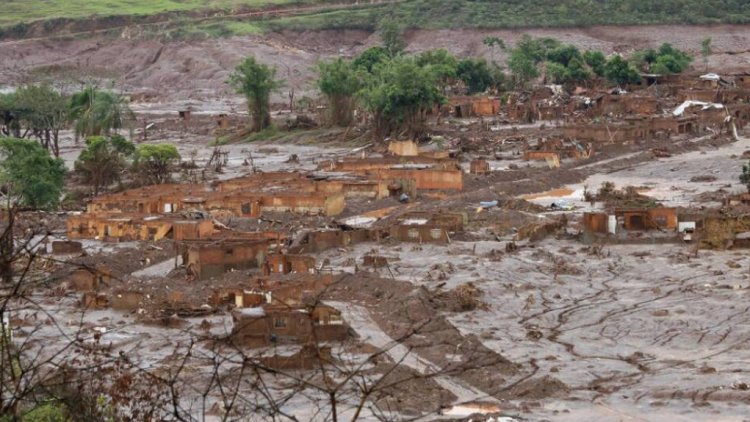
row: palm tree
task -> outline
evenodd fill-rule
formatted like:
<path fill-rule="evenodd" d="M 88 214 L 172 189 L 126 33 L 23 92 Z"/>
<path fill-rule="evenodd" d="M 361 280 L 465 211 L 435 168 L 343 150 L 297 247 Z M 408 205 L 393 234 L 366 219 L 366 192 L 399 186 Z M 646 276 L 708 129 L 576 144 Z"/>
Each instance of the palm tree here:
<path fill-rule="evenodd" d="M 80 137 L 107 135 L 114 131 L 116 132 L 123 127 L 126 120 L 133 118 L 133 113 L 130 109 L 124 97 L 109 91 L 101 91 L 89 84 L 84 90 L 72 96 L 71 103 L 71 112 L 72 118 L 75 122 L 75 136 L 77 141 Z"/>

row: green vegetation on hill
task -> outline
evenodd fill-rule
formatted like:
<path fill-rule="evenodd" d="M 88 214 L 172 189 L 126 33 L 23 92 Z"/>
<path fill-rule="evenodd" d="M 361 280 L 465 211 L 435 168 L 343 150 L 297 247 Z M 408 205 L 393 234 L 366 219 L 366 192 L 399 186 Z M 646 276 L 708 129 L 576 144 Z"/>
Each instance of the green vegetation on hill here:
<path fill-rule="evenodd" d="M 496 28 L 551 27 L 598 25 L 685 24 L 750 23 L 750 8 L 745 0 L 664 0 L 656 2 L 635 0 L 411 0 L 387 8 L 377 7 L 366 10 L 340 11 L 280 19 L 267 24 L 272 29 L 307 28 L 311 29 L 330 28 L 353 28 L 374 29 L 376 21 L 386 13 L 390 19 L 408 27 L 432 29 L 455 28 Z"/>
<path fill-rule="evenodd" d="M 408 28 L 442 29 L 449 28 L 488 28 L 565 27 L 595 25 L 614 25 L 750 23 L 750 8 L 745 0 L 663 0 L 656 2 L 637 0 L 395 0 L 381 3 L 357 3 L 352 0 L 51 0 L 5 0 L 0 15 L 0 36 L 30 36 L 28 23 L 64 18 L 82 21 L 94 15 L 102 19 L 97 28 L 135 23 L 122 21 L 117 17 L 142 17 L 167 12 L 175 12 L 170 25 L 154 27 L 150 34 L 177 38 L 194 36 L 219 37 L 288 29 L 359 29 L 374 30 L 383 18 Z M 288 9 L 286 16 L 230 16 L 234 13 L 249 11 L 275 5 Z M 208 10 L 223 11 L 226 16 L 198 17 L 193 13 Z M 43 26 L 49 34 L 64 28 L 51 22 Z M 313 11 L 298 8 L 313 5 L 322 6 Z M 189 12 L 193 15 L 178 15 Z"/>
<path fill-rule="evenodd" d="M 0 25 L 4 26 L 18 23 L 59 18 L 85 18 L 92 15 L 103 16 L 150 15 L 167 12 L 182 12 L 203 9 L 225 9 L 239 6 L 254 7 L 260 7 L 278 4 L 303 3 L 311 1 L 289 0 L 94 0 L 4 0 L 2 4 L 2 13 L 0 13 Z"/>

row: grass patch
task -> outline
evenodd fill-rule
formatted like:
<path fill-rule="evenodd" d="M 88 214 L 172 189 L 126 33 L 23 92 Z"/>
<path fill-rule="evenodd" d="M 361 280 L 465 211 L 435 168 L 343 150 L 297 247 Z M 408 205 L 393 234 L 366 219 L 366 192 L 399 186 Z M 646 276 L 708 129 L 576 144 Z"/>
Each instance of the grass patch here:
<path fill-rule="evenodd" d="M 183 12 L 204 9 L 227 9 L 240 6 L 251 7 L 259 7 L 273 5 L 281 5 L 300 2 L 296 0 L 3 0 L 2 5 L 2 13 L 0 13 L 0 26 L 40 20 L 59 18 L 85 18 L 93 15 L 104 16 L 149 15 L 168 12 Z"/>

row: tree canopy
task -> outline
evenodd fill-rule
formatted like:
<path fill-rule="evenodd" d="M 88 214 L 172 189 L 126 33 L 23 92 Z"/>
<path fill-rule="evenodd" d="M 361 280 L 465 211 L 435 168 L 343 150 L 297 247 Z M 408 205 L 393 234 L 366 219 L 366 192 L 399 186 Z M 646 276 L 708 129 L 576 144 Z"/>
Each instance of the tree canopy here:
<path fill-rule="evenodd" d="M 140 144 L 136 150 L 134 165 L 135 170 L 141 179 L 146 184 L 159 184 L 168 182 L 171 178 L 171 173 L 173 168 L 181 158 L 176 147 L 171 144 Z"/>
<path fill-rule="evenodd" d="M 99 194 L 100 189 L 121 180 L 121 175 L 128 165 L 128 159 L 134 155 L 135 147 L 133 143 L 118 135 L 114 135 L 110 137 L 95 136 L 86 139 L 86 148 L 82 150 L 74 165 L 75 172 L 82 176 L 84 182 L 89 184 L 93 187 L 95 196 Z"/>
<path fill-rule="evenodd" d="M 619 55 L 615 55 L 609 60 L 607 62 L 604 67 L 604 76 L 610 81 L 617 84 L 621 84 L 634 83 L 640 81 L 640 75 L 637 69 L 630 63 Z"/>
<path fill-rule="evenodd" d="M 13 138 L 0 138 L 0 183 L 3 187 L 3 191 L 9 201 L 14 204 L 34 208 L 55 208 L 59 205 L 66 169 L 61 159 L 51 157 L 48 152 L 36 142 L 28 140 Z"/>
<path fill-rule="evenodd" d="M 375 66 L 371 75 L 367 78 L 364 86 L 359 95 L 363 104 L 374 116 L 376 134 L 382 137 L 404 134 L 413 138 L 420 134 L 425 111 L 443 102 L 444 98 L 437 88 L 437 82 L 435 74 L 427 67 L 419 66 L 414 58 L 398 56 L 390 61 Z"/>

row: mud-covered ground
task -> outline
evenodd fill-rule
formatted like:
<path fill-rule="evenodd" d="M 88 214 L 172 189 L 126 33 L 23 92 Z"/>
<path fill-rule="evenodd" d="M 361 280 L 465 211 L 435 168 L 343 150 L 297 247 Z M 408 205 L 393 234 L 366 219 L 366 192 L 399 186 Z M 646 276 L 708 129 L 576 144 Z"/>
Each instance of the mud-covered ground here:
<path fill-rule="evenodd" d="M 246 56 L 253 55 L 262 62 L 277 66 L 278 76 L 286 80 L 287 87 L 276 94 L 275 101 L 284 103 L 290 87 L 294 87 L 298 98 L 313 93 L 314 66 L 319 60 L 340 55 L 351 56 L 379 42 L 378 36 L 364 31 L 306 31 L 192 41 L 166 41 L 150 38 L 109 38 L 97 35 L 73 40 L 50 39 L 0 42 L 3 54 L 0 58 L 0 86 L 14 86 L 22 82 L 27 72 L 46 69 L 79 81 L 90 75 L 114 81 L 116 89 L 135 94 L 144 94 L 153 100 L 178 104 L 193 100 L 202 108 L 225 111 L 242 110 L 241 102 L 225 82 L 234 66 Z M 638 48 L 653 47 L 669 42 L 700 57 L 700 42 L 707 37 L 711 37 L 714 54 L 708 60 L 709 69 L 718 72 L 743 71 L 750 62 L 750 27 L 743 25 L 719 25 L 715 26 L 655 26 L 509 30 L 491 31 L 469 30 L 411 31 L 406 34 L 409 53 L 442 47 L 461 56 L 482 56 L 491 59 L 491 51 L 481 42 L 487 35 L 496 35 L 512 46 L 522 34 L 551 37 L 574 44 L 583 49 L 600 49 L 607 53 L 617 52 L 626 53 Z M 504 64 L 504 53 L 498 51 L 494 58 Z M 697 59 L 695 66 L 702 66 Z"/>

